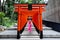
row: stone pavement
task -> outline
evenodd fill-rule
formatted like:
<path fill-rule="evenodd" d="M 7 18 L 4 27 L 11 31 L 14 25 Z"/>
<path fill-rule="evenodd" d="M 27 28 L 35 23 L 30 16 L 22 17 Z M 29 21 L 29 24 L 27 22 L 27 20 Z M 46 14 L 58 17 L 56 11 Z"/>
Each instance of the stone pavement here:
<path fill-rule="evenodd" d="M 44 38 L 42 40 L 49 40 L 47 39 L 52 40 L 60 40 L 60 33 L 52 30 L 52 29 L 43 25 L 43 30 L 44 28 L 43 32 L 43 36 Z M 0 32 L 0 40 L 17 40 L 19 39 L 16 39 L 17 33 L 17 29 L 16 31 L 17 27 L 12 27 L 14 28 L 10 28 L 2 32 Z M 32 27 L 32 33 L 29 33 L 27 30 L 27 24 L 24 31 L 21 35 L 21 38 L 19 40 L 41 40 L 39 37 L 37 32 L 36 31 L 34 27 Z M 32 26 L 33 26 L 33 25 L 32 24 Z"/>

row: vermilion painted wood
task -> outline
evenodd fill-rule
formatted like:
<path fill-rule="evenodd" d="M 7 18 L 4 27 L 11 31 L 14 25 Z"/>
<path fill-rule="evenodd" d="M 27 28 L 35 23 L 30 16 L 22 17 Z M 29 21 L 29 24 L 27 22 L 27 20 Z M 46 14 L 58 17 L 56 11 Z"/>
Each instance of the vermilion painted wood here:
<path fill-rule="evenodd" d="M 17 30 L 19 31 L 23 29 L 25 24 L 26 24 L 28 16 L 32 16 L 32 21 L 36 26 L 39 31 L 42 31 L 43 30 L 42 25 L 42 12 L 45 11 L 43 7 L 47 6 L 44 4 L 32 4 L 32 10 L 28 10 L 28 4 L 16 4 L 14 5 L 15 7 L 15 12 L 18 12 L 18 26 Z"/>

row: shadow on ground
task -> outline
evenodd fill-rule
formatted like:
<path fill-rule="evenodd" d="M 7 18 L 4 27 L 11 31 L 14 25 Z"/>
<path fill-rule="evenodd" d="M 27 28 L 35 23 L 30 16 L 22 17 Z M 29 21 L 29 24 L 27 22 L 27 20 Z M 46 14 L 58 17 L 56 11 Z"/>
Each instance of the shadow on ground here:
<path fill-rule="evenodd" d="M 43 24 L 48 27 L 49 27 L 53 28 L 51 29 L 58 32 L 60 32 L 60 23 L 57 23 L 49 21 L 43 20 Z"/>

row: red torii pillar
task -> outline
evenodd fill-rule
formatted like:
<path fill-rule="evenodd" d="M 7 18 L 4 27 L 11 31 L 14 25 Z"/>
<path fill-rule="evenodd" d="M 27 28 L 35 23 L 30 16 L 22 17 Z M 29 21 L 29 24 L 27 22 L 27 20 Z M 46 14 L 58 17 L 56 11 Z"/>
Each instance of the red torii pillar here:
<path fill-rule="evenodd" d="M 33 17 L 32 18 L 32 21 L 35 26 L 35 28 L 36 28 L 38 33 L 40 33 L 40 37 L 42 40 L 43 36 L 43 32 L 42 21 L 42 13 L 44 10 L 44 6 L 45 8 L 46 4 L 35 4 L 29 5 L 32 7 L 30 8 L 29 9 L 28 4 L 17 4 L 13 5 L 15 6 L 15 12 L 18 12 L 18 22 L 17 33 L 17 37 L 19 40 L 20 36 L 20 35 L 24 29 L 27 22 L 28 15 L 29 16 Z"/>

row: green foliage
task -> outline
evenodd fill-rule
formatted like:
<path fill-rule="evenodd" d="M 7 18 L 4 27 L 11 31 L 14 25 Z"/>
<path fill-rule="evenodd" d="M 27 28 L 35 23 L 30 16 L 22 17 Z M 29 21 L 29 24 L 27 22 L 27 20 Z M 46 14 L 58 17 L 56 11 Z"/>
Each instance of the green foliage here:
<path fill-rule="evenodd" d="M 14 1 L 12 0 L 6 0 L 6 2 L 4 6 L 5 12 L 5 17 L 2 18 L 2 23 L 1 21 L 2 24 L 1 25 L 8 27 L 9 27 L 14 24 L 17 20 L 16 19 L 17 17 L 15 13 L 14 12 L 14 8 L 13 4 L 14 6 Z M 2 14 L 1 16 L 3 16 Z"/>
<path fill-rule="evenodd" d="M 25 3 L 30 4 L 41 4 L 45 3 L 44 0 L 20 0 L 21 5 L 22 4 L 27 4 Z"/>
<path fill-rule="evenodd" d="M 23 4 L 25 3 L 25 0 L 20 0 L 20 3 Z"/>
<path fill-rule="evenodd" d="M 11 19 L 8 18 L 10 17 L 7 17 L 3 18 L 3 25 L 7 27 L 9 27 L 14 24 L 11 20 Z"/>
<path fill-rule="evenodd" d="M 32 4 L 32 0 L 20 0 L 21 5 L 22 4 L 27 4 L 25 3 Z"/>
<path fill-rule="evenodd" d="M 3 19 L 3 18 L 5 15 L 5 13 L 1 12 L 0 13 L 0 25 L 2 25 Z"/>
<path fill-rule="evenodd" d="M 13 6 L 10 6 L 9 11 L 13 12 L 14 8 Z"/>
<path fill-rule="evenodd" d="M 12 27 L 10 26 L 14 25 L 15 22 L 16 24 L 17 20 L 16 21 L 17 17 L 17 16 L 14 12 L 14 8 L 13 4 L 14 6 L 14 1 L 12 0 L 6 0 L 6 4 L 5 2 L 3 9 L 4 7 L 4 12 L 0 12 L 0 25 L 2 25 L 8 27 Z"/>
<path fill-rule="evenodd" d="M 32 4 L 32 0 L 28 0 L 28 4 Z"/>
<path fill-rule="evenodd" d="M 15 21 L 16 23 L 15 19 L 13 22 L 11 19 L 12 18 L 6 17 L 5 18 L 5 13 L 1 12 L 0 13 L 0 25 L 6 26 L 7 28 L 14 24 Z M 16 16 L 16 15 L 15 14 L 15 16 Z"/>
<path fill-rule="evenodd" d="M 42 3 L 41 4 L 45 3 L 44 0 L 42 0 L 38 3 Z"/>
<path fill-rule="evenodd" d="M 1 12 L 0 13 L 0 18 L 4 17 L 5 15 L 5 13 Z"/>

